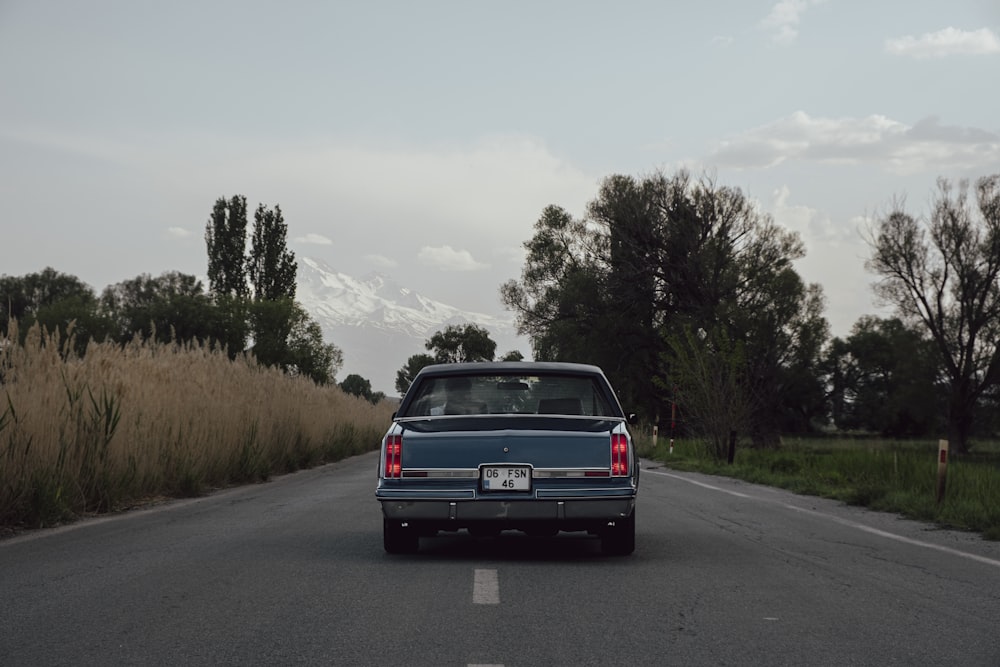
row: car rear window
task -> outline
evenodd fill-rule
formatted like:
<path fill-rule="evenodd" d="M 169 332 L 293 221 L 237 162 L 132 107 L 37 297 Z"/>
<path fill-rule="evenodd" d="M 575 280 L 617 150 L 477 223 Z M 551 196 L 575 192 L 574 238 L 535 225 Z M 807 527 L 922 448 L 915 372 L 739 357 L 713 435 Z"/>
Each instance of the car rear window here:
<path fill-rule="evenodd" d="M 454 375 L 425 377 L 414 389 L 415 393 L 401 417 L 414 417 L 444 415 L 506 414 L 530 414 L 615 417 L 616 413 L 605 397 L 600 378 L 587 376 L 538 374 L 513 376 L 479 375 Z"/>

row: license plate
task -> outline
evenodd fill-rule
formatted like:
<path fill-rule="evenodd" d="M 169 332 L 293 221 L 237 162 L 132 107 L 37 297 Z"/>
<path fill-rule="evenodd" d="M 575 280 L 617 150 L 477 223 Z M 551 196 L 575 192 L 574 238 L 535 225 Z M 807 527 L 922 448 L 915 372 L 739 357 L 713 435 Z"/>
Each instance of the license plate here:
<path fill-rule="evenodd" d="M 531 491 L 531 468 L 527 466 L 483 466 L 481 470 L 481 483 L 483 491 Z"/>

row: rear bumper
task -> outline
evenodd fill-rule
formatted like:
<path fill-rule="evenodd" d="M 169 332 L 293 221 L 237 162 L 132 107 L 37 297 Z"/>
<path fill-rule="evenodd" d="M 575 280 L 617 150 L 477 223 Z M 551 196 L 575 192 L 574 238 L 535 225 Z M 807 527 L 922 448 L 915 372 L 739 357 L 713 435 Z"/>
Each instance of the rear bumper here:
<path fill-rule="evenodd" d="M 428 499 L 380 498 L 383 514 L 387 519 L 403 521 L 428 521 L 447 524 L 452 523 L 457 529 L 469 522 L 490 522 L 513 523 L 524 521 L 549 521 L 573 523 L 584 521 L 611 521 L 629 516 L 635 508 L 635 495 L 618 497 L 572 498 L 488 499 Z"/>

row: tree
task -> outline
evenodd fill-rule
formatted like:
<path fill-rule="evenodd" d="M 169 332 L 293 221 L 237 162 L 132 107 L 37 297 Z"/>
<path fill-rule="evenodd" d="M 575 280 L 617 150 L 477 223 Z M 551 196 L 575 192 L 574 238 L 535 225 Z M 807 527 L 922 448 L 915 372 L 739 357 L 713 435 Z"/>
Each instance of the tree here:
<path fill-rule="evenodd" d="M 339 385 L 340 389 L 346 393 L 363 398 L 373 403 L 377 403 L 369 380 L 357 374 L 349 374 Z"/>
<path fill-rule="evenodd" d="M 605 368 L 622 398 L 648 420 L 656 417 L 677 385 L 673 377 L 676 353 L 727 355 L 712 363 L 721 368 L 733 357 L 711 341 L 731 340 L 741 362 L 739 388 L 745 395 L 731 399 L 752 406 L 746 425 L 757 444 L 776 444 L 782 427 L 791 423 L 803 428 L 824 411 L 822 385 L 809 375 L 815 371 L 828 328 L 822 316 L 822 292 L 818 286 L 804 284 L 791 263 L 805 254 L 798 236 L 779 227 L 737 188 L 720 187 L 708 179 L 694 181 L 685 170 L 670 177 L 660 173 L 640 179 L 618 175 L 607 178 L 581 221 L 557 207 L 548 206 L 535 226 L 535 236 L 525 244 L 527 257 L 520 281 L 508 281 L 501 289 L 501 298 L 516 313 L 519 333 L 530 335 L 536 360 L 589 361 Z M 689 382 L 703 376 L 685 373 Z M 681 388 L 681 397 L 697 393 Z"/>
<path fill-rule="evenodd" d="M 670 341 L 686 328 L 701 333 L 701 340 L 713 341 L 729 340 L 739 344 L 743 366 L 738 387 L 748 395 L 732 398 L 740 404 L 749 399 L 750 413 L 747 426 L 756 445 L 777 446 L 782 428 L 792 421 L 788 406 L 797 399 L 792 381 L 801 386 L 809 369 L 814 366 L 828 330 L 822 315 L 822 290 L 816 285 L 805 285 L 791 263 L 805 254 L 800 237 L 780 227 L 737 188 L 721 187 L 706 179 L 695 182 L 683 171 L 669 179 L 659 176 L 651 190 L 656 202 L 658 232 L 650 240 L 636 239 L 633 243 L 651 243 L 655 260 L 649 265 L 656 278 L 658 311 L 662 314 L 665 339 Z M 664 360 L 663 375 L 669 378 L 673 371 L 669 354 Z M 798 413 L 809 414 L 816 409 L 797 406 Z M 681 397 L 692 390 L 681 386 Z M 722 354 L 725 349 L 717 345 L 712 347 Z"/>
<path fill-rule="evenodd" d="M 242 298 L 248 295 L 246 264 L 245 260 L 247 219 L 246 196 L 235 195 L 228 201 L 224 198 L 219 198 L 216 202 L 207 224 L 205 236 L 208 258 L 208 275 L 210 291 L 216 296 Z"/>
<path fill-rule="evenodd" d="M 874 223 L 868 240 L 872 254 L 865 266 L 880 277 L 875 289 L 878 296 L 893 307 L 904 322 L 918 322 L 926 329 L 939 351 L 949 386 L 948 417 L 948 440 L 956 453 L 967 453 L 978 402 L 1000 379 L 1000 173 L 977 179 L 975 207 L 969 200 L 969 181 L 960 181 L 957 192 L 946 179 L 939 179 L 937 195 L 928 221 L 918 220 L 904 211 L 902 202 L 894 202 L 892 210 Z"/>
<path fill-rule="evenodd" d="M 708 438 L 712 453 L 719 460 L 727 458 L 731 431 L 749 430 L 753 406 L 750 392 L 745 388 L 746 372 L 745 346 L 739 341 L 732 341 L 717 328 L 709 332 L 685 327 L 679 334 L 670 338 L 671 380 L 684 390 L 676 398 L 684 407 L 689 426 Z"/>
<path fill-rule="evenodd" d="M 297 266 L 294 260 L 294 255 L 286 246 L 287 228 L 278 205 L 273 211 L 260 204 L 256 211 L 250 251 L 247 260 L 247 272 L 252 290 L 253 302 L 250 308 L 252 330 L 254 338 L 254 353 L 262 363 L 288 368 L 297 365 L 288 358 L 291 351 L 289 338 L 296 323 L 295 299 Z"/>
<path fill-rule="evenodd" d="M 939 424 L 943 424 L 938 377 L 941 365 L 936 346 L 920 329 L 906 326 L 899 318 L 883 319 L 867 316 L 858 320 L 846 340 L 834 339 L 826 353 L 824 366 L 832 392 L 831 401 L 835 423 L 840 429 L 874 431 L 890 437 L 917 437 L 932 434 Z"/>
<path fill-rule="evenodd" d="M 1000 384 L 996 384 L 984 393 L 983 400 L 980 406 L 977 415 L 977 425 L 980 425 L 979 432 L 987 434 L 993 439 L 1000 437 Z"/>
<path fill-rule="evenodd" d="M 463 325 L 448 325 L 445 330 L 436 332 L 425 344 L 426 349 L 434 352 L 434 359 L 436 363 L 450 363 L 484 361 L 489 361 L 493 360 L 497 344 L 490 338 L 489 331 L 472 323 Z"/>
<path fill-rule="evenodd" d="M 94 298 L 77 295 L 63 298 L 39 308 L 34 317 L 28 317 L 25 321 L 25 333 L 34 321 L 49 332 L 61 331 L 63 335 L 72 335 L 73 349 L 78 356 L 83 357 L 87 347 L 91 341 L 101 342 L 111 337 L 113 327 L 111 321 L 96 309 Z"/>
<path fill-rule="evenodd" d="M 216 304 L 226 316 L 222 321 L 230 326 L 220 339 L 225 341 L 231 358 L 245 350 L 248 337 L 248 321 L 247 299 L 249 295 L 246 268 L 246 245 L 247 213 L 246 196 L 235 195 L 230 199 L 220 198 L 216 201 L 206 227 L 205 239 L 207 248 L 209 291 Z"/>
<path fill-rule="evenodd" d="M 142 338 L 154 338 L 160 342 L 183 341 L 215 342 L 221 345 L 228 345 L 231 325 L 225 311 L 216 305 L 206 293 L 200 280 L 194 276 L 172 271 L 155 278 L 147 274 L 106 287 L 100 298 L 101 310 L 114 325 L 114 339 L 123 343 L 138 335 Z"/>
<path fill-rule="evenodd" d="M 336 374 L 343 365 L 343 353 L 336 345 L 324 343 L 321 328 L 318 322 L 312 319 L 302 306 L 292 300 L 289 331 L 285 347 L 287 352 L 279 365 L 291 374 L 307 376 L 320 385 L 334 383 Z M 288 301 L 279 301 L 270 303 L 284 304 Z"/>
<path fill-rule="evenodd" d="M 206 240 L 209 263 L 208 272 L 212 294 L 231 327 L 227 340 L 231 355 L 244 349 L 251 335 L 253 339 L 252 351 L 261 363 L 308 375 L 318 382 L 329 382 L 342 362 L 342 353 L 337 347 L 322 344 L 320 326 L 312 321 L 295 300 L 297 266 L 292 252 L 287 248 L 287 227 L 278 204 L 273 210 L 261 204 L 257 206 L 249 253 L 246 247 L 246 197 L 239 195 L 228 200 L 217 199 L 206 229 Z"/>
<path fill-rule="evenodd" d="M 9 330 L 11 320 L 17 319 L 21 342 L 36 322 L 50 332 L 61 331 L 65 336 L 72 326 L 76 353 L 82 356 L 90 340 L 102 340 L 108 336 L 112 329 L 110 322 L 99 313 L 97 297 L 91 287 L 72 275 L 61 273 L 48 266 L 43 271 L 19 277 L 3 275 L 0 279 L 0 330 Z"/>
<path fill-rule="evenodd" d="M 663 320 L 663 312 L 658 309 L 657 290 L 658 239 L 665 231 L 662 213 L 662 189 L 668 181 L 658 178 L 637 179 L 614 174 L 603 181 L 596 198 L 587 205 L 587 219 L 600 233 L 590 245 L 599 252 L 604 266 L 600 272 L 591 274 L 604 288 L 605 297 L 601 303 L 590 297 L 589 302 L 605 311 L 605 315 L 596 320 L 592 333 L 598 340 L 604 339 L 595 358 L 616 384 L 622 401 L 646 416 L 654 416 L 658 402 L 656 380 L 662 377 L 657 361 L 664 345 L 659 325 Z"/>
<path fill-rule="evenodd" d="M 40 272 L 18 277 L 4 275 L 0 277 L 0 324 L 6 327 L 11 319 L 18 319 L 24 328 L 26 318 L 33 318 L 43 308 L 59 301 L 69 299 L 88 304 L 96 304 L 96 297 L 92 288 L 74 276 L 61 273 L 49 266 Z"/>
<path fill-rule="evenodd" d="M 829 406 L 823 373 L 823 351 L 829 336 L 829 326 L 822 313 L 826 303 L 818 285 L 808 285 L 803 292 L 793 292 L 796 296 L 796 314 L 792 316 L 782 332 L 787 338 L 786 354 L 782 355 L 779 362 L 777 379 L 781 398 L 778 408 L 779 428 L 782 433 L 808 433 L 829 425 Z"/>
<path fill-rule="evenodd" d="M 497 345 L 491 338 L 487 329 L 471 323 L 463 325 L 449 325 L 442 331 L 437 331 L 425 343 L 425 348 L 435 354 L 417 354 L 410 357 L 405 364 L 397 373 L 395 387 L 401 396 L 405 394 L 419 371 L 426 366 L 436 363 L 451 363 L 485 361 L 493 361 Z"/>
<path fill-rule="evenodd" d="M 401 369 L 397 371 L 395 387 L 400 396 L 404 395 L 409 388 L 418 372 L 425 367 L 435 363 L 435 358 L 428 354 L 415 354 L 410 357 Z"/>
<path fill-rule="evenodd" d="M 511 280 L 501 285 L 500 294 L 504 304 L 516 314 L 519 334 L 529 336 L 538 359 L 538 350 L 544 350 L 542 357 L 559 356 L 544 353 L 557 346 L 556 340 L 549 341 L 553 330 L 567 317 L 563 291 L 576 274 L 592 274 L 590 258 L 587 252 L 588 230 L 582 221 L 574 220 L 568 212 L 557 206 L 547 206 L 534 225 L 535 232 L 532 238 L 524 243 L 526 258 L 520 281 Z M 577 320 L 573 317 L 571 324 L 575 328 Z"/>
<path fill-rule="evenodd" d="M 535 232 L 532 238 L 524 243 L 526 258 L 520 281 L 510 279 L 500 287 L 500 296 L 506 306 L 516 314 L 518 333 L 530 337 L 534 359 L 541 361 L 563 361 L 592 363 L 610 369 L 610 365 L 617 354 L 609 349 L 614 346 L 614 326 L 617 320 L 607 318 L 612 309 L 607 296 L 607 270 L 601 258 L 600 237 L 584 221 L 575 219 L 565 210 L 557 206 L 547 206 L 534 226 Z M 628 386 L 624 379 L 611 374 L 619 391 Z"/>
<path fill-rule="evenodd" d="M 267 366 L 278 366 L 288 369 L 289 340 L 298 304 L 290 299 L 274 299 L 272 300 L 255 300 L 248 305 L 250 326 L 253 333 L 253 343 L 251 351 L 260 363 Z"/>
<path fill-rule="evenodd" d="M 295 299 L 297 265 L 292 251 L 288 250 L 286 244 L 287 226 L 282 217 L 280 206 L 275 206 L 274 210 L 269 209 L 260 204 L 256 211 L 250 254 L 247 261 L 248 267 L 247 273 L 253 290 L 253 295 L 256 300 L 276 300 L 286 298 Z"/>

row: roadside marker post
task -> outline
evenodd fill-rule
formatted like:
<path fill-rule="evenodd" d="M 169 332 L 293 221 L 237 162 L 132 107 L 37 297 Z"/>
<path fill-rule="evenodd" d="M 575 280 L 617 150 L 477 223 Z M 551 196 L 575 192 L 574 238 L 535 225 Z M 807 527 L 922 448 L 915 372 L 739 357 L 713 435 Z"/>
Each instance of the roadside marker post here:
<path fill-rule="evenodd" d="M 669 453 L 673 455 L 674 447 L 674 433 L 676 418 L 676 402 L 672 400 L 671 409 L 671 423 L 670 442 Z"/>
<path fill-rule="evenodd" d="M 947 440 L 939 440 L 938 461 L 937 486 L 937 503 L 939 504 L 943 502 L 946 486 L 947 466 L 948 452 L 949 444 Z"/>

